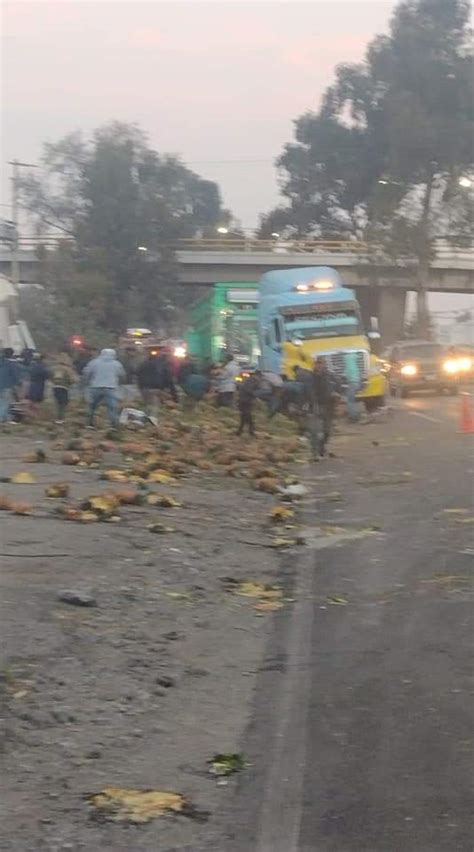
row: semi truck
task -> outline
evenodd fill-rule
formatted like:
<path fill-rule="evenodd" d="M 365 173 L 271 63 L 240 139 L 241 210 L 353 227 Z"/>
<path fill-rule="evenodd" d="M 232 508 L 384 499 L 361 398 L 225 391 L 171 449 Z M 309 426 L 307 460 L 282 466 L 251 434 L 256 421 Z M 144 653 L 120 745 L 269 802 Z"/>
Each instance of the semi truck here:
<path fill-rule="evenodd" d="M 259 287 L 258 318 L 262 369 L 294 378 L 295 366 L 310 367 L 317 356 L 325 357 L 330 370 L 343 378 L 345 367 L 345 353 L 356 353 L 362 386 L 358 395 L 369 411 L 383 404 L 386 393 L 386 378 L 380 369 L 378 359 L 371 352 L 369 336 L 379 336 L 377 332 L 366 333 L 363 327 L 359 305 L 354 291 L 346 287 L 337 271 L 329 267 L 309 267 L 271 271 L 262 276 Z"/>
<path fill-rule="evenodd" d="M 259 353 L 258 316 L 257 308 L 258 300 L 258 283 L 216 283 L 211 290 L 191 308 L 191 327 L 187 336 L 188 352 L 202 362 L 209 361 L 215 363 L 221 361 L 226 354 L 231 354 L 244 366 L 254 367 L 258 364 Z"/>

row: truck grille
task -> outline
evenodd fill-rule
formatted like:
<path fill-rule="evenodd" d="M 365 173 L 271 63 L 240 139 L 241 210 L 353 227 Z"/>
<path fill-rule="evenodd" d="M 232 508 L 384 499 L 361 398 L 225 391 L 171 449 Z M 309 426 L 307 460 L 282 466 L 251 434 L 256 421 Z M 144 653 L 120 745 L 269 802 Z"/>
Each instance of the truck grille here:
<path fill-rule="evenodd" d="M 344 352 L 339 351 L 328 354 L 325 358 L 329 368 L 334 374 L 341 378 L 344 377 L 345 371 Z M 361 377 L 362 380 L 366 380 L 368 376 L 369 363 L 368 362 L 368 353 L 363 350 L 356 352 L 358 365 Z"/>

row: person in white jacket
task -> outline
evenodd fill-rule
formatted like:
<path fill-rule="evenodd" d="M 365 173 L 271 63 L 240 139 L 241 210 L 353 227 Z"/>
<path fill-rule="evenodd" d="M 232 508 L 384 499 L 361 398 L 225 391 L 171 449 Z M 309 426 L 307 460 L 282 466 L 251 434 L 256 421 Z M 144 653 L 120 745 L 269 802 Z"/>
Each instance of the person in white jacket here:
<path fill-rule="evenodd" d="M 218 407 L 224 406 L 228 407 L 233 405 L 236 388 L 236 379 L 241 371 L 239 363 L 235 360 L 234 356 L 229 354 L 226 358 L 225 364 L 221 370 L 218 381 L 217 390 L 217 403 Z"/>
<path fill-rule="evenodd" d="M 118 390 L 120 383 L 125 381 L 126 374 L 123 366 L 116 356 L 115 349 L 103 349 L 98 357 L 89 362 L 84 369 L 82 374 L 84 381 L 90 386 L 90 403 L 89 426 L 93 428 L 96 409 L 102 402 L 106 405 L 108 416 L 112 426 L 117 426 L 119 421 L 118 402 Z"/>

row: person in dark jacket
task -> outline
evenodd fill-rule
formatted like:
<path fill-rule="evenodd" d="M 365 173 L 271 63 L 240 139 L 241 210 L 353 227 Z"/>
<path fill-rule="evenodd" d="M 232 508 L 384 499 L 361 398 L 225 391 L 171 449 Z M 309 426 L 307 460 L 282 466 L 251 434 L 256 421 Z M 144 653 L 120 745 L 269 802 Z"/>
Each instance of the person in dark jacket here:
<path fill-rule="evenodd" d="M 137 384 L 143 400 L 144 411 L 151 416 L 156 417 L 159 407 L 158 369 L 157 368 L 158 355 L 157 351 L 150 351 L 145 359 L 138 367 L 136 373 Z"/>
<path fill-rule="evenodd" d="M 178 374 L 178 382 L 185 395 L 184 403 L 186 408 L 193 408 L 195 404 L 203 399 L 210 389 L 211 382 L 208 376 L 199 369 L 195 359 L 191 356 L 187 356 L 182 362 Z"/>
<path fill-rule="evenodd" d="M 30 364 L 28 370 L 29 383 L 26 395 L 27 400 L 29 401 L 31 414 L 36 415 L 39 411 L 39 407 L 44 400 L 46 383 L 50 377 L 50 373 L 45 363 L 42 355 L 36 354 Z"/>
<path fill-rule="evenodd" d="M 313 381 L 313 371 L 305 367 L 296 366 L 294 370 L 295 381 L 299 385 L 300 397 L 300 404 L 310 406 L 311 402 Z"/>
<path fill-rule="evenodd" d="M 197 366 L 195 361 L 192 356 L 188 355 L 180 362 L 178 369 L 177 376 L 177 383 L 183 388 L 185 384 L 188 377 L 198 372 Z"/>
<path fill-rule="evenodd" d="M 315 360 L 310 383 L 304 382 L 308 396 L 309 409 L 308 414 L 308 429 L 313 457 L 314 461 L 326 454 L 326 447 L 331 433 L 334 416 L 336 399 L 341 390 L 341 385 L 337 378 L 328 368 L 325 358 L 319 357 Z"/>
<path fill-rule="evenodd" d="M 261 380 L 261 371 L 257 370 L 238 385 L 238 407 L 240 415 L 239 425 L 236 434 L 241 436 L 246 426 L 250 436 L 255 437 L 255 427 L 253 417 L 253 411 L 260 386 Z"/>
<path fill-rule="evenodd" d="M 29 368 L 32 363 L 36 356 L 34 350 L 26 347 L 22 351 L 19 358 L 19 360 L 24 368 Z"/>
<path fill-rule="evenodd" d="M 9 421 L 11 413 L 11 405 L 16 396 L 17 389 L 21 383 L 21 371 L 19 366 L 14 359 L 14 353 L 12 348 L 6 347 L 0 357 L 0 423 Z"/>
<path fill-rule="evenodd" d="M 178 396 L 175 384 L 170 360 L 169 353 L 163 349 L 158 355 L 156 362 L 157 388 L 161 391 L 169 392 L 174 402 L 178 403 Z"/>

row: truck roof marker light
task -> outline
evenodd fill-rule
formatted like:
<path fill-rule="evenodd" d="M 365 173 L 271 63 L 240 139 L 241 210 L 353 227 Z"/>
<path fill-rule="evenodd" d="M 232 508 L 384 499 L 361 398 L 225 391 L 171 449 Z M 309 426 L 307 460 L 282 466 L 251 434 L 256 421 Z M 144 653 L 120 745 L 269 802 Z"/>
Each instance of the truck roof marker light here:
<path fill-rule="evenodd" d="M 332 281 L 328 280 L 323 280 L 321 281 L 317 281 L 312 285 L 314 289 L 326 291 L 334 288 L 334 284 Z"/>
<path fill-rule="evenodd" d="M 325 280 L 317 281 L 317 280 L 310 283 L 304 283 L 304 282 L 297 284 L 295 288 L 297 292 L 303 292 L 305 293 L 311 290 L 322 291 L 327 291 L 333 289 L 335 285 L 331 280 Z"/>

